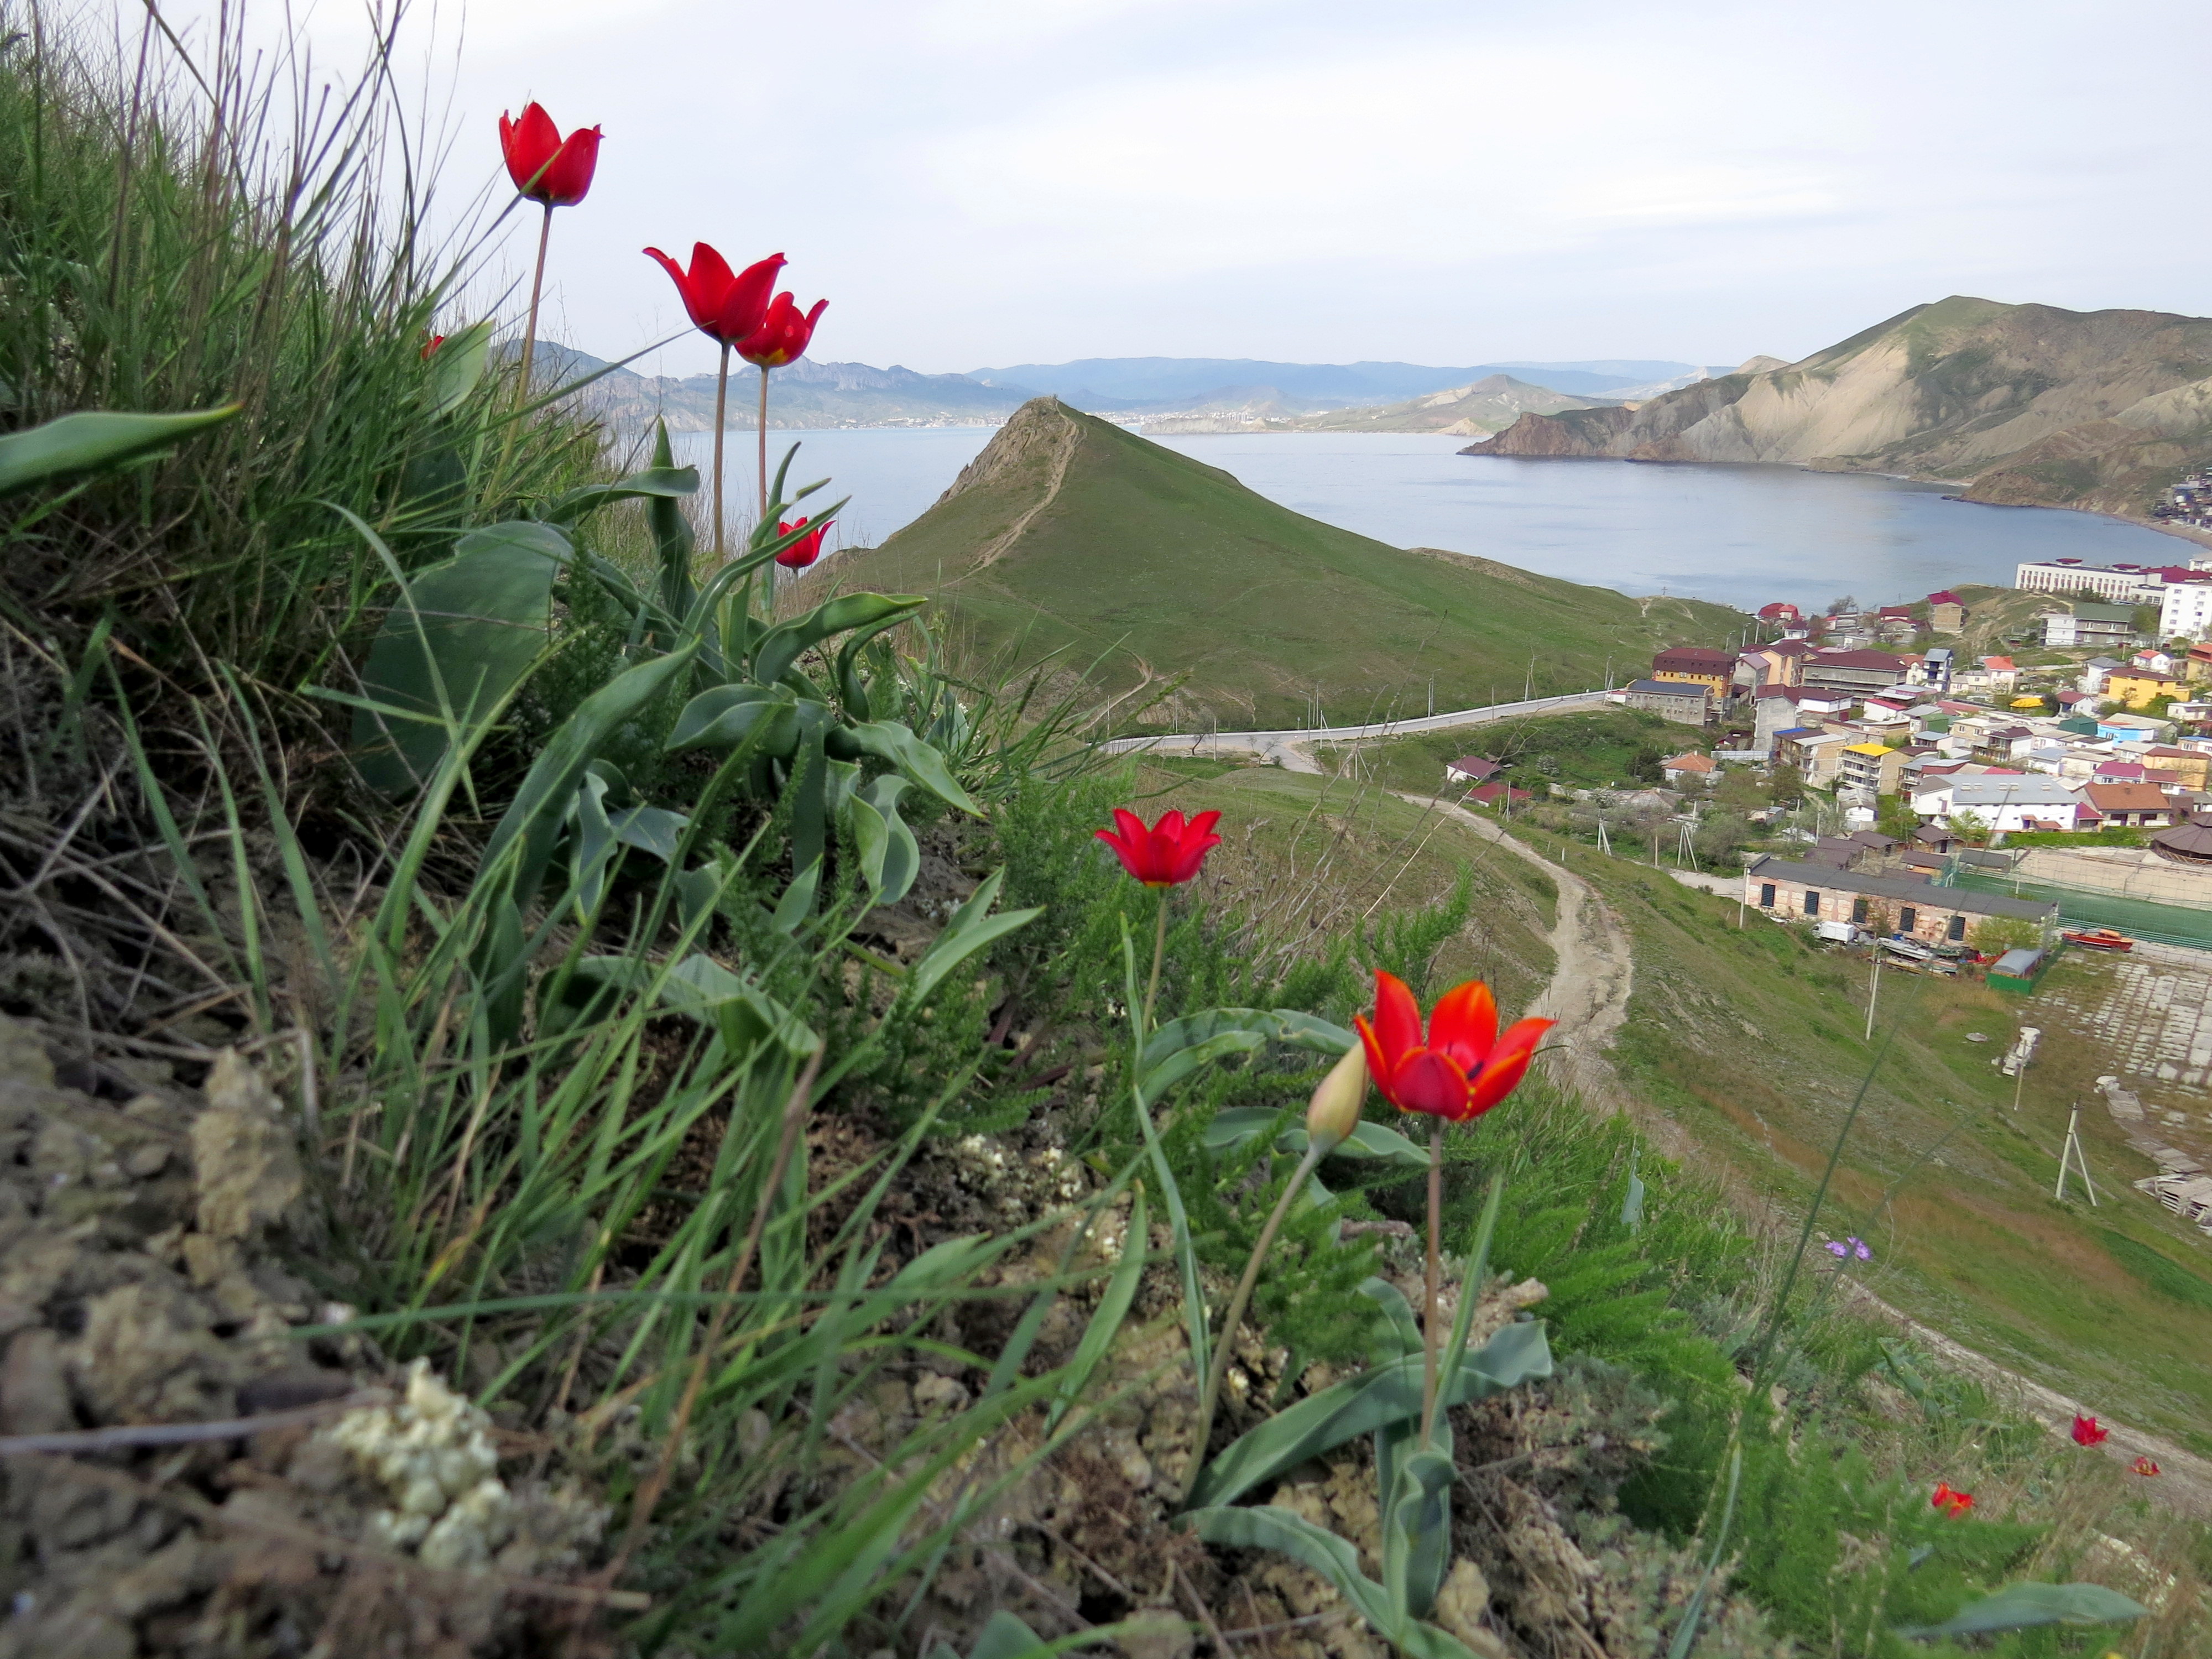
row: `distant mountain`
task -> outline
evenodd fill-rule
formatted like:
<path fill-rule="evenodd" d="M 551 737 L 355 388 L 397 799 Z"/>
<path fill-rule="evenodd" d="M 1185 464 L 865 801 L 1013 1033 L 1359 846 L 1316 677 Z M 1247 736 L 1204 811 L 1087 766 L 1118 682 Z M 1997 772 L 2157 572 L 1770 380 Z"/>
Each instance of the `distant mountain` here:
<path fill-rule="evenodd" d="M 1957 296 L 1913 308 L 1792 365 L 1764 359 L 1637 404 L 1523 416 L 1507 430 L 1463 453 L 1802 464 L 1823 470 L 1881 471 L 1960 483 L 1966 499 L 2002 504 L 2071 507 L 2142 519 L 2166 483 L 2212 461 L 2212 319 L 2130 309 L 2083 313 Z"/>
<path fill-rule="evenodd" d="M 1210 433 L 1299 432 L 1418 432 L 1465 435 L 1494 433 L 1509 426 L 1524 412 L 1553 413 L 1599 406 L 1594 400 L 1568 395 L 1498 373 L 1467 386 L 1448 388 L 1404 402 L 1380 406 L 1355 406 L 1304 416 L 1287 412 L 1279 397 L 1256 397 L 1244 404 L 1146 419 L 1142 429 L 1150 435 Z"/>
<path fill-rule="evenodd" d="M 1231 388 L 1262 386 L 1274 389 L 1297 413 L 1354 405 L 1387 404 L 1470 383 L 1515 369 L 1540 374 L 1543 386 L 1577 394 L 1605 394 L 1613 387 L 1697 372 L 1695 364 L 1613 361 L 1600 364 L 1495 364 L 1444 368 L 1381 361 L 1334 365 L 1200 358 L 1136 357 L 1078 360 L 1060 364 L 1024 364 L 972 371 L 969 378 L 986 385 L 1028 386 L 1093 412 L 1174 412 L 1179 400 L 1214 399 Z"/>
<path fill-rule="evenodd" d="M 997 425 L 1032 394 L 1020 387 L 988 387 L 964 376 L 803 359 L 774 373 L 769 415 L 770 428 L 899 426 Z M 580 392 L 579 401 L 617 428 L 636 431 L 665 416 L 672 432 L 706 432 L 713 428 L 717 378 L 710 374 L 682 378 L 646 376 L 617 368 Z M 607 368 L 605 362 L 549 342 L 539 342 L 536 378 L 555 386 Z M 731 428 L 753 428 L 758 377 L 749 368 L 732 375 L 727 414 Z"/>
<path fill-rule="evenodd" d="M 1638 599 L 1454 553 L 1401 550 L 1301 515 L 1248 489 L 1230 474 L 1042 398 L 1019 410 L 930 510 L 874 550 L 848 550 L 823 568 L 826 582 L 932 595 L 980 646 L 1032 663 L 1054 654 L 1054 672 L 1087 676 L 1092 700 L 1134 692 L 1132 707 L 1178 678 L 1182 689 L 1149 716 L 1180 730 L 1297 724 L 1316 690 L 1331 717 L 1355 719 L 1425 708 L 1432 678 L 1437 708 L 1469 706 L 1534 673 L 1540 687 L 1578 690 L 1600 683 L 1608 664 L 1641 659 L 1664 645 L 1721 641 L 1743 620 L 1722 606 L 1675 599 Z"/>

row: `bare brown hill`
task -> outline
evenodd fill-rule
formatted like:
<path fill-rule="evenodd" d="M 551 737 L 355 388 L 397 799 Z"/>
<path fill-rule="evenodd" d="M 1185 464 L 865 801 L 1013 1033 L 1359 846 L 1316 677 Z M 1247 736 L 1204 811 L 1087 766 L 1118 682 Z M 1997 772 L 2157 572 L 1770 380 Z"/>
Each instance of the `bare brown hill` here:
<path fill-rule="evenodd" d="M 1885 471 L 1963 483 L 1967 499 L 2008 504 L 2072 507 L 2143 518 L 2161 488 L 2179 475 L 2212 459 L 2212 319 L 2130 309 L 2087 313 L 1955 296 L 1914 308 L 1796 363 L 1705 380 L 1635 406 L 1525 415 L 1498 436 L 1472 445 L 1462 453 L 1807 465 L 1826 470 Z"/>

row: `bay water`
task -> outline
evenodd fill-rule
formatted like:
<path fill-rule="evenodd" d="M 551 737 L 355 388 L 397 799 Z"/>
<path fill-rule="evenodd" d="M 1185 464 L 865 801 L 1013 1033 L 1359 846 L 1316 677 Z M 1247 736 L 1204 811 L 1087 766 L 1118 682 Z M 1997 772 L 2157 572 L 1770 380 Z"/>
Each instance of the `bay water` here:
<path fill-rule="evenodd" d="M 2193 544 L 2143 526 L 2078 512 L 1984 506 L 1947 499 L 1948 487 L 1869 475 L 1822 473 L 1788 466 L 1641 463 L 1460 456 L 1468 439 L 1426 434 L 1271 434 L 1179 436 L 1151 440 L 1233 474 L 1250 489 L 1295 511 L 1395 545 L 1441 548 L 1628 593 L 1684 595 L 1750 609 L 1778 599 L 1812 608 L 1847 594 L 1866 605 L 1905 602 L 1955 583 L 2010 585 L 2019 561 L 2071 557 L 2087 562 L 2186 563 Z M 874 545 L 923 513 L 991 439 L 995 428 L 771 431 L 771 466 L 793 441 L 801 444 L 791 482 L 830 477 L 822 504 L 851 495 L 830 545 Z M 731 433 L 726 457 L 732 513 L 756 495 L 752 434 Z M 678 437 L 678 459 L 706 465 L 712 449 L 706 434 Z"/>

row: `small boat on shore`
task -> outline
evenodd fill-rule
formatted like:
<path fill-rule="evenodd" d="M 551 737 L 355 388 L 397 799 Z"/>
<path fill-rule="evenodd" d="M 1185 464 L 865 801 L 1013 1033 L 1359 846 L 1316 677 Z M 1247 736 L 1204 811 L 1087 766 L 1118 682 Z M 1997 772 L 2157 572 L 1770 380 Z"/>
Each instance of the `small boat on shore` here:
<path fill-rule="evenodd" d="M 2062 930 L 2060 937 L 2067 942 L 2089 949 L 2124 952 L 2131 951 L 2135 941 L 2116 930 L 2107 927 Z"/>

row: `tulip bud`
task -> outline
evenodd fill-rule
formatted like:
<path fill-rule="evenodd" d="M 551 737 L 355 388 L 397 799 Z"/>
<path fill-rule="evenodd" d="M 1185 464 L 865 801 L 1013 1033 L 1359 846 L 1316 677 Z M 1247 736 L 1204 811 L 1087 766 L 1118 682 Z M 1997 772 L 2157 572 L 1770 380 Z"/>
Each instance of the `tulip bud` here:
<path fill-rule="evenodd" d="M 1311 1096 L 1305 1122 L 1311 1145 L 1326 1154 L 1349 1136 L 1361 1121 L 1361 1109 L 1369 1080 L 1363 1045 L 1354 1043 L 1318 1085 Z"/>

